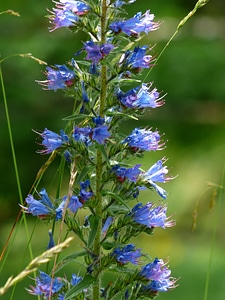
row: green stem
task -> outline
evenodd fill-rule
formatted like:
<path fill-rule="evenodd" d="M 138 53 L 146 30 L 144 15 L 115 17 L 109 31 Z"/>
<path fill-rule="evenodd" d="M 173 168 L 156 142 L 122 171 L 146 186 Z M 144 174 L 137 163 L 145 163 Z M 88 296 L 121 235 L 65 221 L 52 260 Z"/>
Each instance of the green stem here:
<path fill-rule="evenodd" d="M 205 288 L 204 293 L 204 298 L 202 299 L 206 300 L 208 299 L 208 295 L 209 287 L 210 277 L 212 274 L 212 269 L 213 257 L 215 257 L 216 236 L 216 235 L 218 231 L 219 223 L 220 219 L 221 221 L 220 214 L 221 210 L 221 206 L 223 198 L 224 190 L 223 192 L 224 187 L 223 182 L 224 182 L 225 174 L 225 166 L 224 168 L 222 178 L 221 187 L 220 194 L 217 207 L 217 212 L 215 213 L 213 225 L 212 234 L 211 247 L 207 273 L 206 276 Z"/>
<path fill-rule="evenodd" d="M 96 199 L 96 204 L 95 213 L 96 217 L 99 217 L 98 227 L 94 241 L 93 250 L 96 256 L 99 257 L 101 252 L 101 243 L 100 245 L 101 240 L 102 220 L 102 209 L 103 211 L 102 202 L 102 197 L 101 193 L 102 181 L 103 165 L 103 161 L 102 152 L 97 148 L 96 167 L 96 189 L 95 193 Z M 107 74 L 106 66 L 102 64 L 101 69 L 101 87 L 100 94 L 99 113 L 100 117 L 104 117 L 105 103 L 106 96 Z M 106 39 L 105 37 L 106 23 L 107 9 L 107 5 L 106 0 L 102 0 L 101 7 L 101 44 L 104 44 Z M 101 274 L 98 274 L 97 279 L 96 277 L 96 282 L 93 286 L 93 300 L 100 300 L 100 294 Z"/>
<path fill-rule="evenodd" d="M 15 151 L 13 137 L 11 126 L 10 118 L 8 108 L 7 100 L 4 83 L 1 65 L 1 62 L 0 65 L 0 80 L 2 89 L 4 105 L 5 109 L 6 118 L 8 129 L 9 136 L 12 155 L 16 179 L 19 198 L 21 204 L 23 204 L 23 199 L 20 181 L 18 168 Z M 28 243 L 29 253 L 31 259 L 33 259 L 33 255 L 32 248 L 30 242 L 30 236 L 29 234 L 27 221 L 25 215 L 26 214 L 22 214 L 22 218 L 23 222 L 24 222 L 26 235 Z M 10 235 L 7 241 L 0 258 L 2 260 L 3 257 L 7 247 L 10 240 L 11 235 L 12 231 L 11 231 Z M 20 215 L 19 213 L 18 220 Z"/>

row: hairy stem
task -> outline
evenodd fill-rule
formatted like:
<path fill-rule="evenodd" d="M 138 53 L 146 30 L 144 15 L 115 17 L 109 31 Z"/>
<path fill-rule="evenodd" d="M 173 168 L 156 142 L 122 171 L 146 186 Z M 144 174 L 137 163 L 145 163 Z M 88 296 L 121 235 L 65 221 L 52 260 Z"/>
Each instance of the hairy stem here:
<path fill-rule="evenodd" d="M 95 208 L 96 217 L 100 217 L 99 218 L 98 226 L 94 242 L 94 246 L 93 250 L 96 256 L 99 257 L 101 252 L 101 247 L 100 243 L 101 241 L 102 219 L 102 197 L 101 193 L 103 166 L 103 161 L 102 152 L 98 149 L 97 149 L 96 172 L 96 210 Z M 102 65 L 101 68 L 101 87 L 100 94 L 99 113 L 100 117 L 104 117 L 104 113 L 105 107 L 107 77 L 106 74 L 106 66 Z M 106 0 L 102 0 L 101 7 L 101 44 L 105 43 L 105 37 L 106 19 L 107 9 Z M 101 274 L 99 274 L 96 279 L 96 283 L 93 286 L 93 300 L 100 300 L 100 292 Z"/>

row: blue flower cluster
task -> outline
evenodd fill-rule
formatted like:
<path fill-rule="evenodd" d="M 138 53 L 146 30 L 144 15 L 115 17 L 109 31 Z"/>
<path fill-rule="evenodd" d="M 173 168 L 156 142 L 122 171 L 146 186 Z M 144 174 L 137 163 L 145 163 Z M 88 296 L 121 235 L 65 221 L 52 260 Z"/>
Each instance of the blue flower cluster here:
<path fill-rule="evenodd" d="M 39 275 L 36 279 L 36 286 L 30 286 L 30 289 L 28 289 L 28 292 L 33 295 L 36 295 L 42 297 L 42 299 L 52 299 L 56 296 L 58 297 L 54 299 L 60 300 L 64 300 L 65 298 L 65 287 L 71 284 L 72 286 L 76 286 L 78 283 L 82 281 L 82 277 L 72 274 L 72 277 L 70 282 L 65 278 L 57 277 L 53 278 L 44 272 L 43 271 L 39 271 Z"/>
<path fill-rule="evenodd" d="M 135 2 L 135 0 L 92 0 L 88 1 L 60 0 L 50 12 L 51 31 L 65 26 L 73 33 L 81 30 L 89 35 L 88 41 L 81 43 L 80 49 L 68 63 L 45 68 L 46 80 L 38 81 L 45 89 L 54 91 L 61 90 L 74 101 L 72 114 L 65 118 L 68 122 L 64 129 L 59 130 L 59 134 L 46 128 L 38 134 L 44 149 L 37 151 L 42 154 L 51 154 L 50 159 L 60 155 L 61 159 L 59 185 L 56 199 L 50 199 L 45 189 L 40 190 L 39 200 L 34 198 L 33 194 L 29 194 L 26 199 L 26 205 L 22 206 L 23 211 L 48 221 L 63 221 L 69 232 L 74 233 L 81 242 L 83 251 L 78 254 L 84 261 L 80 271 L 85 274 L 83 278 L 73 275 L 70 282 L 65 278 L 58 277 L 53 278 L 42 271 L 36 279 L 36 286 L 29 289 L 30 293 L 49 300 L 51 296 L 55 299 L 62 300 L 68 291 L 81 282 L 82 286 L 80 294 L 75 289 L 74 299 L 99 299 L 100 290 L 103 298 L 108 299 L 120 296 L 127 300 L 131 299 L 154 298 L 160 291 L 167 291 L 175 287 L 176 280 L 171 277 L 171 272 L 164 261 L 157 258 L 152 262 L 145 264 L 146 255 L 130 241 L 135 237 L 144 232 L 150 236 L 156 228 L 168 228 L 175 225 L 175 221 L 168 217 L 166 203 L 156 205 L 153 200 L 143 204 L 137 199 L 143 190 L 153 190 L 153 195 L 161 200 L 167 199 L 168 193 L 161 185 L 173 179 L 165 165 L 166 157 L 160 159 L 145 171 L 141 168 L 141 164 L 133 164 L 134 159 L 142 157 L 144 151 L 159 151 L 164 149 L 165 144 L 159 131 L 151 128 L 134 128 L 129 135 L 124 137 L 122 121 L 141 117 L 146 109 L 155 109 L 165 104 L 164 97 L 151 82 L 137 84 L 136 76 L 144 70 L 153 67 L 154 58 L 150 53 L 151 47 L 141 44 L 141 37 L 159 28 L 160 24 L 154 21 L 155 16 L 148 9 L 145 13 L 139 12 L 130 19 L 121 18 L 121 12 L 125 12 L 123 5 Z M 118 280 L 103 287 L 100 286 L 101 277 L 104 271 L 118 271 Z M 62 170 L 66 170 L 65 166 L 70 170 L 66 196 L 59 196 L 62 192 L 61 185 L 63 181 Z M 49 234 L 50 240 L 47 248 L 54 247 L 55 224 Z M 134 198 L 137 203 L 132 205 Z M 73 253 L 71 258 L 77 256 Z M 95 296 L 91 296 L 92 291 Z"/>
<path fill-rule="evenodd" d="M 148 264 L 143 267 L 140 273 L 140 275 L 149 280 L 151 280 L 149 284 L 145 286 L 141 286 L 143 290 L 148 292 L 153 291 L 167 291 L 175 284 L 176 280 L 173 278 L 171 278 L 171 271 L 167 268 L 166 264 L 163 260 L 156 258 L 153 262 Z"/>
<path fill-rule="evenodd" d="M 151 31 L 158 29 L 159 26 L 158 23 L 153 22 L 154 16 L 153 14 L 149 14 L 149 9 L 143 16 L 141 12 L 140 12 L 136 14 L 133 18 L 123 21 L 117 21 L 110 24 L 109 28 L 115 33 L 124 32 L 126 35 L 131 36 L 138 36 L 141 32 L 148 33 Z"/>

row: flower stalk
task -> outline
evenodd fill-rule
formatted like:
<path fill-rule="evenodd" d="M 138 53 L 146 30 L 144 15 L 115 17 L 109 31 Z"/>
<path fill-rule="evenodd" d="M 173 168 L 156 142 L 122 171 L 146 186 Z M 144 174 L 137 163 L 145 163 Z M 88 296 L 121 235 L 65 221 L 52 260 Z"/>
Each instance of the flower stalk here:
<path fill-rule="evenodd" d="M 101 246 L 100 241 L 101 243 L 102 220 L 103 208 L 103 204 L 101 190 L 102 186 L 103 164 L 103 159 L 101 150 L 97 148 L 97 155 L 96 153 L 97 158 L 96 165 L 96 205 L 95 214 L 98 218 L 98 222 L 96 235 L 94 241 L 94 245 L 93 250 L 96 256 L 96 257 L 100 257 L 101 251 Z M 107 75 L 107 69 L 105 65 L 101 65 L 101 82 L 100 93 L 99 114 L 100 118 L 104 118 L 105 106 L 106 97 Z M 100 30 L 101 34 L 101 44 L 104 44 L 106 40 L 105 34 L 106 30 L 106 23 L 107 9 L 106 0 L 101 0 L 101 26 Z M 93 286 L 93 295 L 92 300 L 100 300 L 101 273 L 99 273 Z"/>

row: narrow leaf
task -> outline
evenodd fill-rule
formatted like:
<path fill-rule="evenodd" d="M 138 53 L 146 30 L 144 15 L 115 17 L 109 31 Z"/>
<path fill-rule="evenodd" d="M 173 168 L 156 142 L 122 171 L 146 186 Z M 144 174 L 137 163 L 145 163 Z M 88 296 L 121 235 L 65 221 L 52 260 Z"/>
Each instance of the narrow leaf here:
<path fill-rule="evenodd" d="M 106 196 L 106 195 L 111 197 L 116 200 L 121 204 L 123 205 L 130 210 L 129 206 L 128 206 L 120 196 L 112 192 L 104 190 L 102 190 L 102 195 L 105 196 Z"/>
<path fill-rule="evenodd" d="M 81 251 L 83 252 L 74 253 L 65 257 L 59 261 L 55 269 L 55 273 L 56 273 L 69 263 L 74 260 L 78 257 L 86 255 L 88 253 L 85 251 Z"/>
<path fill-rule="evenodd" d="M 75 299 L 74 297 L 80 293 L 85 289 L 89 288 L 90 286 L 95 280 L 96 279 L 89 275 L 86 275 L 81 282 L 80 282 L 75 286 L 69 290 L 66 294 L 64 298 L 64 300 Z"/>
<path fill-rule="evenodd" d="M 90 223 L 90 229 L 87 245 L 87 246 L 89 249 L 92 244 L 96 235 L 98 227 L 99 219 L 99 218 L 100 217 L 91 215 L 88 219 L 88 220 Z"/>

